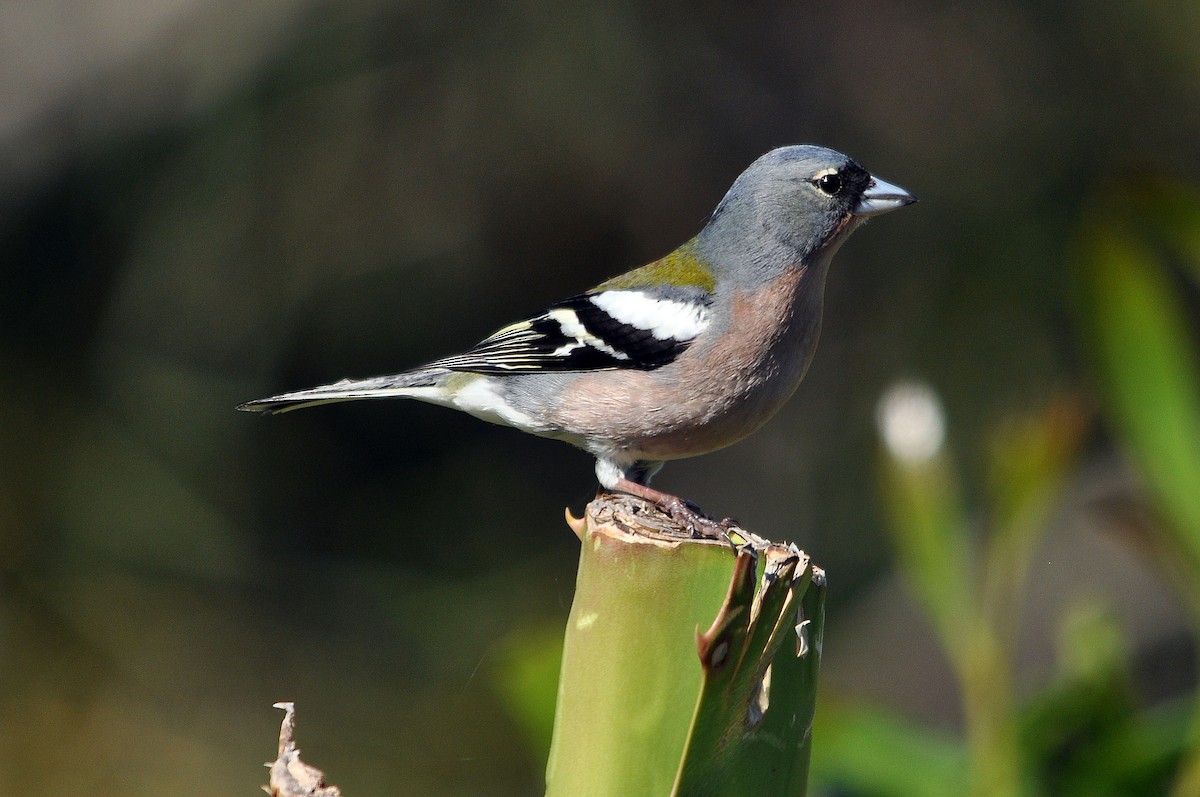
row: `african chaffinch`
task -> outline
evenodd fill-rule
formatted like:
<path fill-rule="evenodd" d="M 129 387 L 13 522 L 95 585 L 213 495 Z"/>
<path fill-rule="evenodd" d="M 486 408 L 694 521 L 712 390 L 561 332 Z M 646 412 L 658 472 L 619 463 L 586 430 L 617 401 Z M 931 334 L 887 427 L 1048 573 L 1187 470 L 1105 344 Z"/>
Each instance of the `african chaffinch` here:
<path fill-rule="evenodd" d="M 777 148 L 756 160 L 735 181 L 699 234 L 665 257 L 607 281 L 526 320 L 502 328 L 467 351 L 397 375 L 335 383 L 248 402 L 238 409 L 275 412 L 351 399 L 405 397 L 456 408 L 491 422 L 571 443 L 594 454 L 600 485 L 649 499 L 675 515 L 691 513 L 679 499 L 647 486 L 664 461 L 706 453 L 732 444 L 760 428 L 796 390 L 810 362 L 820 333 L 825 277 L 832 255 L 863 220 L 916 201 L 907 191 L 873 177 L 855 161 L 833 150 L 808 145 Z"/>

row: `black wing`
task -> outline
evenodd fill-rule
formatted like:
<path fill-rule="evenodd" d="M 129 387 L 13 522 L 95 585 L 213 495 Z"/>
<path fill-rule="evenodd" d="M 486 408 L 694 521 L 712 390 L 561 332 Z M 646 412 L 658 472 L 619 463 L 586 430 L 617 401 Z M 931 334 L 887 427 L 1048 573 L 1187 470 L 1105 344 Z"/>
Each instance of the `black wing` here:
<path fill-rule="evenodd" d="M 494 374 L 527 371 L 576 371 L 623 368 L 654 369 L 674 361 L 707 325 L 711 296 L 705 292 L 684 289 L 669 295 L 651 297 L 643 291 L 622 289 L 583 294 L 558 303 L 540 315 L 503 328 L 464 353 L 437 360 L 430 367 Z"/>

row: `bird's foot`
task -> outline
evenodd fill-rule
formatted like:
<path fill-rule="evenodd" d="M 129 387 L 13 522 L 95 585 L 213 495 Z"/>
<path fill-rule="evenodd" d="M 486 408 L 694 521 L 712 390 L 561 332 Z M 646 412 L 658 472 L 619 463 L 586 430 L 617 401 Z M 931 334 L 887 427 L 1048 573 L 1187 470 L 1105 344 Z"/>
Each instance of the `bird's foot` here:
<path fill-rule="evenodd" d="M 721 539 L 727 537 L 727 532 L 732 523 L 729 519 L 719 521 L 706 515 L 698 506 L 691 502 L 672 495 L 667 503 L 660 505 L 673 521 L 687 529 L 693 538 Z"/>
<path fill-rule="evenodd" d="M 615 485 L 614 489 L 645 499 L 659 508 L 681 528 L 686 530 L 693 538 L 716 539 L 729 539 L 729 530 L 738 528 L 736 522 L 729 518 L 719 521 L 708 516 L 695 504 L 679 497 L 629 480 L 622 479 Z"/>

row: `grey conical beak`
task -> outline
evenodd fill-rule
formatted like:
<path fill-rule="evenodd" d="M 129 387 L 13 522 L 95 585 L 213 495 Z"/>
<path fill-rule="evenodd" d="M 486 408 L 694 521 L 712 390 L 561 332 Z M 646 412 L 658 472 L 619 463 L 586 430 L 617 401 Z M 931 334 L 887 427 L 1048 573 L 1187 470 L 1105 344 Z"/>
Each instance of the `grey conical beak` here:
<path fill-rule="evenodd" d="M 873 178 L 853 211 L 856 216 L 872 216 L 882 214 L 899 208 L 917 201 L 916 197 L 899 187 L 877 178 Z"/>

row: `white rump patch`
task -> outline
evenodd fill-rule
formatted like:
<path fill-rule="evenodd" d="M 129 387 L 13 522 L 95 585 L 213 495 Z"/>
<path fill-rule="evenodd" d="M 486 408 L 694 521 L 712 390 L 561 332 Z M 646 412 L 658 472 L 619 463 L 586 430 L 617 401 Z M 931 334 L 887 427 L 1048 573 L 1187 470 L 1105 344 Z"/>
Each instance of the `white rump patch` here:
<path fill-rule="evenodd" d="M 621 323 L 647 330 L 655 337 L 661 340 L 670 339 L 681 341 L 690 340 L 696 337 L 706 328 L 709 318 L 709 309 L 700 303 L 651 297 L 638 290 L 609 290 L 590 296 L 590 301 Z"/>

